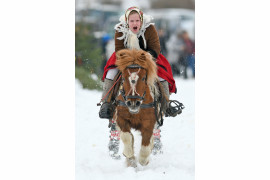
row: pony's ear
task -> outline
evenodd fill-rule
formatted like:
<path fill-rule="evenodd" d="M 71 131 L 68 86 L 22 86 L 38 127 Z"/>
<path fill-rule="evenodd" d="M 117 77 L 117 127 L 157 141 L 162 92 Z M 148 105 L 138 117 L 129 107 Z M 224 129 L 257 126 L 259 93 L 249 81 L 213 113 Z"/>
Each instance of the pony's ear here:
<path fill-rule="evenodd" d="M 126 53 L 125 52 L 121 52 L 120 51 L 119 56 L 123 57 L 122 56 L 126 55 Z"/>
<path fill-rule="evenodd" d="M 145 60 L 146 60 L 146 52 L 141 52 L 140 57 L 140 59 Z"/>
<path fill-rule="evenodd" d="M 119 50 L 116 54 L 117 56 L 122 57 L 127 55 L 128 53 L 126 49 L 121 49 L 123 50 Z"/>

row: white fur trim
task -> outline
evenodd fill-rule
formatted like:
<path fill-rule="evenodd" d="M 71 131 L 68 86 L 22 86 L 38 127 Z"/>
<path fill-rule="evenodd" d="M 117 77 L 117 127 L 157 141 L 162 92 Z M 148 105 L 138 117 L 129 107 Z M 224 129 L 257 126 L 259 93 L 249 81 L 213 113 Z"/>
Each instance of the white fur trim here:
<path fill-rule="evenodd" d="M 124 39 L 124 46 L 128 48 L 127 43 L 128 45 L 128 40 L 131 34 L 129 30 L 128 25 L 125 20 L 125 16 L 123 14 L 119 19 L 120 23 L 116 24 L 114 28 L 116 30 L 123 33 L 123 36 L 117 38 L 117 39 L 122 40 Z M 137 32 L 137 37 L 138 39 L 141 35 L 142 36 L 144 43 L 144 47 L 146 50 L 147 46 L 146 41 L 144 35 L 144 34 L 146 30 L 150 25 L 154 25 L 155 24 L 150 22 L 153 20 L 153 17 L 149 15 L 144 14 L 143 17 L 143 22 L 141 27 L 138 33 Z"/>
<path fill-rule="evenodd" d="M 136 34 L 135 35 L 132 31 L 128 30 L 131 31 L 129 33 L 130 35 L 128 39 L 127 47 L 130 49 L 134 49 L 141 50 L 140 46 L 139 45 L 139 41 Z"/>

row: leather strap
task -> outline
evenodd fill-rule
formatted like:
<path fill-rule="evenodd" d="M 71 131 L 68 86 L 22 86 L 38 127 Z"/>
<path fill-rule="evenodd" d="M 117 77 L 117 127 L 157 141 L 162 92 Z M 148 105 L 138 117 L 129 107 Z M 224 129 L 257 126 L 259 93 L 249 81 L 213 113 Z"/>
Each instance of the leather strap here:
<path fill-rule="evenodd" d="M 150 108 L 154 107 L 154 102 L 147 104 L 142 104 L 141 103 L 140 108 L 144 108 L 142 109 L 146 108 Z M 117 103 L 119 106 L 123 106 L 127 107 L 127 106 L 124 101 L 118 100 Z"/>

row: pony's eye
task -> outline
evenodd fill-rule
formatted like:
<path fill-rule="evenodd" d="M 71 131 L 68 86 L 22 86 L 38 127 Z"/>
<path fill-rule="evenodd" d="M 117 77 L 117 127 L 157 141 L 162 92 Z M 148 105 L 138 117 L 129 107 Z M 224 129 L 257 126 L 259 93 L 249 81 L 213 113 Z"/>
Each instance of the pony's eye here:
<path fill-rule="evenodd" d="M 143 82 L 145 79 L 145 77 L 143 77 L 142 80 Z"/>

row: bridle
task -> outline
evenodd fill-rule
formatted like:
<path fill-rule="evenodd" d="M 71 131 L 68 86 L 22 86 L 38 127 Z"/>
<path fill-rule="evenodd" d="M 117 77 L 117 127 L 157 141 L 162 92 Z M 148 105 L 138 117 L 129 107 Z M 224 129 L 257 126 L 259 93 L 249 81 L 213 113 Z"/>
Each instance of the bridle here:
<path fill-rule="evenodd" d="M 128 106 L 127 103 L 127 99 L 139 99 L 141 102 L 140 108 L 147 108 L 154 107 L 154 102 L 147 104 L 142 104 L 143 101 L 146 93 L 146 91 L 145 90 L 142 96 L 138 93 L 137 94 L 136 87 L 137 81 L 131 79 L 130 82 L 131 82 L 130 84 L 131 88 L 127 94 L 128 95 L 125 95 L 125 91 L 124 86 L 120 91 L 120 92 L 124 100 L 124 102 L 120 100 L 118 100 L 118 105 L 123 106 Z M 133 64 L 126 67 L 130 76 L 131 76 L 129 69 L 132 69 L 139 68 L 139 69 L 136 73 L 137 76 L 141 69 L 145 69 L 141 66 L 136 64 Z M 145 84 L 147 81 L 147 76 L 145 79 Z M 123 79 L 122 81 L 124 81 Z M 131 94 L 132 92 L 132 96 Z"/>
<path fill-rule="evenodd" d="M 126 97 L 124 87 L 120 90 L 120 92 L 124 100 L 124 101 L 119 100 L 117 101 L 117 105 L 121 106 L 128 107 L 127 103 L 127 99 L 140 99 L 141 102 L 140 107 L 140 108 L 144 109 L 145 108 L 154 108 L 155 110 L 155 114 L 156 120 L 158 124 L 158 127 L 162 126 L 163 124 L 162 110 L 162 106 L 160 106 L 160 110 L 158 114 L 158 103 L 154 97 L 154 101 L 148 104 L 143 104 L 144 97 L 145 97 L 146 92 L 145 90 L 142 96 L 141 96 L 137 93 L 136 88 L 136 81 L 134 84 L 134 88 L 130 90 Z M 139 69 L 136 73 L 137 75 L 140 71 L 140 69 L 142 69 L 144 68 L 136 64 L 133 64 L 126 67 L 128 70 L 129 75 L 131 75 L 129 68 L 139 68 Z M 134 93 L 133 94 L 138 94 L 136 95 L 129 95 L 132 90 L 133 90 Z M 145 82 L 147 85 L 147 75 L 145 78 Z M 124 80 L 125 79 L 122 79 L 122 83 Z M 159 118 L 160 116 L 160 122 L 159 120 L 158 116 Z M 131 79 L 131 83 L 132 85 L 132 81 Z"/>

